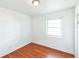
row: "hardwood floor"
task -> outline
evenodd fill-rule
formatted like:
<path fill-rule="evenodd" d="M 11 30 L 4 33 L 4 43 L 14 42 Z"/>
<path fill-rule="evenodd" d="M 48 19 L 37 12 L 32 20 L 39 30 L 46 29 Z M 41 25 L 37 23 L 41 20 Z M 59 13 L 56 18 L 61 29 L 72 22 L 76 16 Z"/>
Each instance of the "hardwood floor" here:
<path fill-rule="evenodd" d="M 1 58 L 74 58 L 74 55 L 63 52 L 58 50 L 49 48 L 44 46 L 33 43 L 31 43 L 27 45 L 9 54 Z"/>

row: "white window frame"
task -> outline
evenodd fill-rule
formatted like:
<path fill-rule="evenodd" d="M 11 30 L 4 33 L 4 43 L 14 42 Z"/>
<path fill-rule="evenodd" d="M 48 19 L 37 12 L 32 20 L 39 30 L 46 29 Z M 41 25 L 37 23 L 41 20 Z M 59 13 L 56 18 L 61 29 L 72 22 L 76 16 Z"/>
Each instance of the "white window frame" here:
<path fill-rule="evenodd" d="M 62 38 L 62 19 L 60 18 L 57 19 L 61 19 L 61 35 L 48 35 L 48 20 L 58 20 L 56 19 L 47 19 L 46 22 L 46 34 L 49 38 L 50 37 Z"/>

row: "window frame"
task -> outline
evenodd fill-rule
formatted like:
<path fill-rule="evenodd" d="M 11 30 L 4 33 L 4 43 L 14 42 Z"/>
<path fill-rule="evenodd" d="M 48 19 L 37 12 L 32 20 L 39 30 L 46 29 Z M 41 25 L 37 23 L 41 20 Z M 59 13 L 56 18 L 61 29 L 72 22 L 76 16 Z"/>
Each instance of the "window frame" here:
<path fill-rule="evenodd" d="M 57 18 L 58 19 L 48 19 L 46 21 L 46 35 L 49 37 L 53 37 L 62 38 L 62 34 L 63 36 L 62 31 L 62 19 L 61 18 Z M 56 20 L 59 19 L 61 19 L 61 35 L 49 35 L 48 32 L 48 27 L 49 29 L 48 25 L 48 21 L 51 20 Z M 49 28 L 53 28 L 55 27 L 51 27 Z"/>

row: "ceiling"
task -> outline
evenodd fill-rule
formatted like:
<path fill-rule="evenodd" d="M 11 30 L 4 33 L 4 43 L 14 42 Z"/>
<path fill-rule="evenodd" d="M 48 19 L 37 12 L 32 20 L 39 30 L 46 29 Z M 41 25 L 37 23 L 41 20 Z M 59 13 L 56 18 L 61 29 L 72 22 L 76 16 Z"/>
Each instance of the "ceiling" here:
<path fill-rule="evenodd" d="M 77 0 L 40 0 L 40 5 L 38 7 L 34 7 L 31 2 L 33 1 L 31 0 L 0 0 L 0 6 L 1 6 L 11 9 L 21 12 L 25 13 L 29 15 L 36 15 L 45 13 L 52 12 L 54 11 L 63 9 L 75 6 L 77 2 Z"/>

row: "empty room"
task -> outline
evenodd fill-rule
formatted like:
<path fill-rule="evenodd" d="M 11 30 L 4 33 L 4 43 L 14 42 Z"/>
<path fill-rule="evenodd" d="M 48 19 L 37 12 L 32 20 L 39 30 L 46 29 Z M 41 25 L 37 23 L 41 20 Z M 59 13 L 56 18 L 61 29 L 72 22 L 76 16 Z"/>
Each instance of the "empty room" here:
<path fill-rule="evenodd" d="M 78 27 L 79 21 L 79 1 L 77 0 L 0 0 L 0 58 L 78 58 L 79 56 L 79 43 L 78 45 L 79 39 L 78 41 L 79 37 L 79 25 Z"/>

